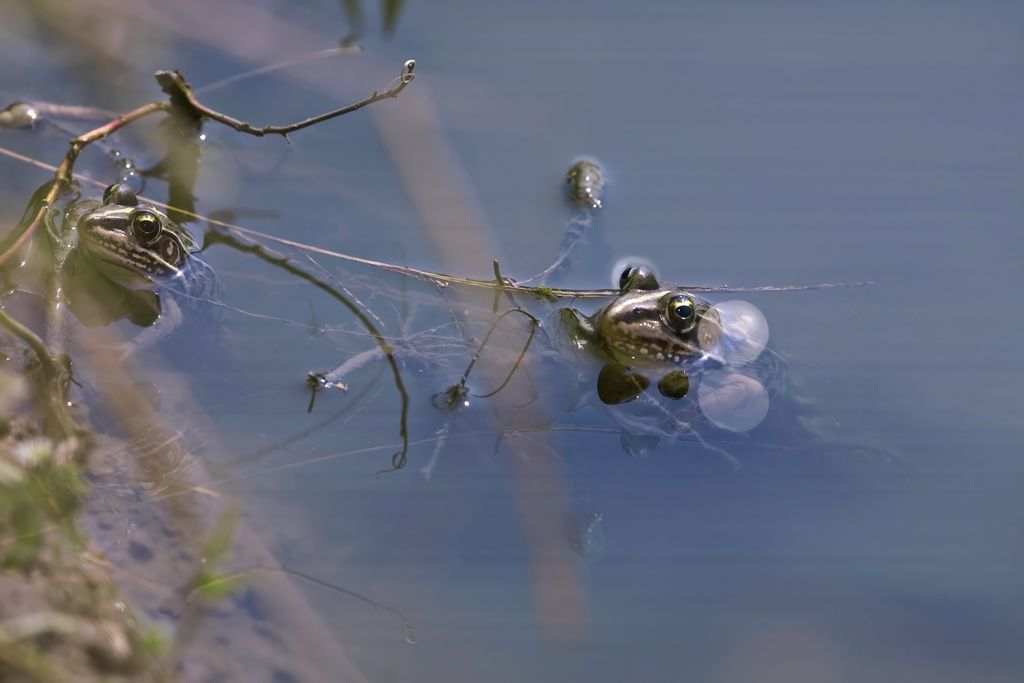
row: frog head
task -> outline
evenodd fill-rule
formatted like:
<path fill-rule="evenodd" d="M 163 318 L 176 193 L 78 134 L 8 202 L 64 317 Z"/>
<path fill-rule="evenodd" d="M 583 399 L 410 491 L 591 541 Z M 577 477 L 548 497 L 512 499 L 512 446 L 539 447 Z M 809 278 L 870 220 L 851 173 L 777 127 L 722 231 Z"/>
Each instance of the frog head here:
<path fill-rule="evenodd" d="M 578 348 L 588 350 L 607 360 L 598 378 L 598 396 L 606 404 L 623 403 L 637 398 L 656 378 L 660 393 L 672 399 L 682 398 L 689 391 L 689 378 L 685 369 L 687 363 L 701 359 L 717 342 L 722 333 L 721 319 L 710 303 L 678 287 L 662 287 L 651 269 L 642 265 L 630 265 L 620 274 L 618 295 L 593 315 L 586 318 L 573 309 L 562 309 L 560 316 L 564 327 Z"/>
<path fill-rule="evenodd" d="M 678 287 L 662 287 L 651 270 L 645 266 L 631 265 L 620 274 L 620 294 L 591 318 L 595 336 L 602 345 L 609 358 L 628 366 L 650 367 L 660 365 L 678 365 L 701 357 L 716 344 L 722 332 L 721 321 L 717 312 L 710 303 Z"/>
<path fill-rule="evenodd" d="M 143 285 L 181 276 L 188 259 L 197 249 L 197 243 L 189 232 L 175 223 L 155 207 L 140 200 L 132 189 L 122 184 L 114 184 L 106 189 L 101 203 L 79 217 L 76 225 L 81 247 L 106 276 L 116 281 Z"/>

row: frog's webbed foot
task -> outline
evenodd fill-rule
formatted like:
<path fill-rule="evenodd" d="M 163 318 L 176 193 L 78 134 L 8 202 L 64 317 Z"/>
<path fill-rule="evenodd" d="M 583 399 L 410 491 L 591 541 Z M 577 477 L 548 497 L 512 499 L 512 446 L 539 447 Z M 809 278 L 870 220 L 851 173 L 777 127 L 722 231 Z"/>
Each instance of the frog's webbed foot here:
<path fill-rule="evenodd" d="M 609 362 L 602 367 L 597 382 L 598 396 L 603 403 L 610 405 L 615 405 L 635 400 L 649 385 L 649 380 L 641 375 L 630 372 L 626 366 L 613 362 Z"/>
<path fill-rule="evenodd" d="M 690 383 L 688 375 L 682 370 L 675 370 L 662 377 L 658 384 L 659 391 L 662 395 L 674 400 L 680 399 L 686 396 L 690 387 Z"/>

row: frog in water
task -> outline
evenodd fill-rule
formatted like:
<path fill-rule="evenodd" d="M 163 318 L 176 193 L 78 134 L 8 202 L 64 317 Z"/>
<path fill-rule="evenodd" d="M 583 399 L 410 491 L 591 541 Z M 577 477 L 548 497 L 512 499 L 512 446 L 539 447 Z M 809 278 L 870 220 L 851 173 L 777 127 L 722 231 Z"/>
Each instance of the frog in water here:
<path fill-rule="evenodd" d="M 624 403 L 638 398 L 656 375 L 659 393 L 671 399 L 680 399 L 689 392 L 689 376 L 682 366 L 703 359 L 719 340 L 722 330 L 719 314 L 711 304 L 678 287 L 661 287 L 651 269 L 641 265 L 630 265 L 622 273 L 619 281 L 620 295 L 589 317 L 572 308 L 559 309 L 559 318 L 572 344 L 607 360 L 598 377 L 598 397 L 606 404 Z"/>
<path fill-rule="evenodd" d="M 177 327 L 183 318 L 177 297 L 185 303 L 208 299 L 216 295 L 218 283 L 213 271 L 198 255 L 199 247 L 192 235 L 151 204 L 141 201 L 129 185 L 115 184 L 107 188 L 101 201 L 90 200 L 77 203 L 67 211 L 66 223 L 74 226 L 78 236 L 78 247 L 69 265 L 72 286 L 66 288 L 69 306 L 86 325 L 103 325 L 123 318 L 147 329 L 132 341 L 131 346 L 141 348 L 158 340 Z"/>

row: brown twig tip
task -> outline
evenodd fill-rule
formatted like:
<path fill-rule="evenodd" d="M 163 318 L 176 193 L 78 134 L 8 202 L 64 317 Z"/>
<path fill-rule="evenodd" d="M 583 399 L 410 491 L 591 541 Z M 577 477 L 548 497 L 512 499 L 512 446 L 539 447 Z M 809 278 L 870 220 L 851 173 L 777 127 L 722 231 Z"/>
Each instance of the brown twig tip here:
<path fill-rule="evenodd" d="M 190 87 L 181 73 L 175 70 L 160 70 L 154 73 L 155 78 L 162 91 L 171 96 L 176 92 L 190 91 Z"/>
<path fill-rule="evenodd" d="M 258 127 L 210 108 L 199 101 L 183 76 L 178 71 L 156 71 L 155 77 L 162 90 L 169 96 L 172 108 L 199 118 L 205 118 L 227 126 L 239 132 L 256 136 L 277 135 L 287 138 L 289 133 L 347 114 L 384 99 L 396 97 L 414 79 L 415 59 L 410 59 L 405 62 L 399 75 L 382 91 L 375 91 L 368 97 L 353 104 L 291 124 L 283 125 L 268 125 Z"/>

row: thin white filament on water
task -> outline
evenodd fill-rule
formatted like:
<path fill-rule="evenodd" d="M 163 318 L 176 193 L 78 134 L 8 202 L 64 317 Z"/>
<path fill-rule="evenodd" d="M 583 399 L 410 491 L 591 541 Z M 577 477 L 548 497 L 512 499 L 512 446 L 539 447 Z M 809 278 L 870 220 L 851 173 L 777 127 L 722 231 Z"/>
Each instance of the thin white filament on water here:
<path fill-rule="evenodd" d="M 343 54 L 357 54 L 363 52 L 359 46 L 343 46 L 311 52 L 231 76 L 193 89 L 194 94 L 207 93 L 241 81 L 294 66 Z"/>
<path fill-rule="evenodd" d="M 421 473 L 425 480 L 430 481 L 434 470 L 438 462 L 441 453 L 447 441 L 447 437 L 451 421 L 450 416 L 439 429 L 435 432 L 436 440 L 431 456 L 427 463 L 420 469 Z"/>

